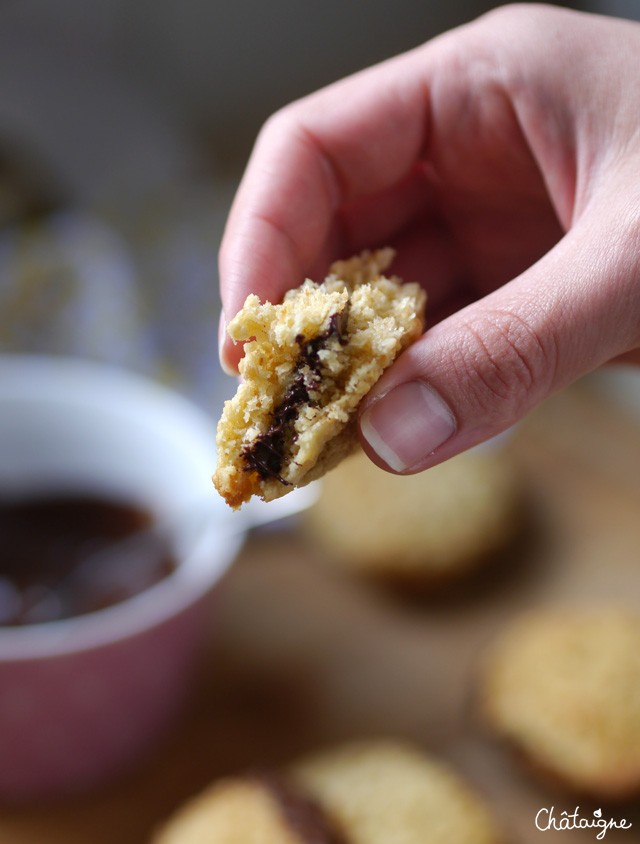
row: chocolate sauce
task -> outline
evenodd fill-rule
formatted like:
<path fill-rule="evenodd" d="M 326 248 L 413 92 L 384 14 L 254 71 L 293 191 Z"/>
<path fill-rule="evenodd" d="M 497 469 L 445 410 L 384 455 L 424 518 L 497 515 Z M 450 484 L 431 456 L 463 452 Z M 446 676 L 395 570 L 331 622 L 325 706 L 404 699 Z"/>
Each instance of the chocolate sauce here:
<path fill-rule="evenodd" d="M 319 803 L 301 792 L 289 782 L 279 775 L 271 773 L 262 773 L 256 778 L 266 788 L 277 803 L 288 827 L 297 835 L 304 844 L 348 844 L 347 840 Z"/>
<path fill-rule="evenodd" d="M 284 484 L 288 484 L 281 476 L 282 468 L 287 450 L 295 437 L 293 426 L 300 408 L 304 405 L 314 403 L 310 395 L 319 388 L 322 377 L 322 364 L 319 353 L 334 336 L 341 345 L 346 345 L 347 341 L 348 303 L 343 310 L 332 314 L 326 331 L 309 341 L 302 335 L 296 336 L 296 342 L 301 349 L 291 382 L 282 399 L 274 410 L 271 423 L 267 431 L 261 435 L 243 452 L 248 470 L 257 471 L 262 479 L 276 479 Z"/>
<path fill-rule="evenodd" d="M 152 516 L 138 505 L 87 494 L 54 494 L 21 500 L 0 500 L 0 625 L 22 625 L 52 621 L 85 614 L 120 602 L 144 590 L 174 571 L 176 566 L 166 539 L 161 539 L 152 531 L 144 530 L 152 524 Z M 119 545 L 125 538 L 138 534 L 142 538 L 127 549 L 126 544 Z"/>

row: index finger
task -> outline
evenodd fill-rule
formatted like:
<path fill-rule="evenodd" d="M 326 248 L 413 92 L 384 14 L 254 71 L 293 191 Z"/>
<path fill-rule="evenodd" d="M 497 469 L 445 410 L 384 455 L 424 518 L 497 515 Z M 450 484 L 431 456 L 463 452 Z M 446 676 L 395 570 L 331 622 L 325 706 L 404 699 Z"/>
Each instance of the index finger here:
<path fill-rule="evenodd" d="M 238 312 L 248 294 L 255 291 L 261 299 L 278 303 L 287 289 L 298 286 L 319 257 L 333 258 L 330 240 L 335 217 L 341 205 L 357 197 L 377 193 L 397 183 L 409 172 L 424 148 L 427 131 L 428 101 L 423 71 L 416 67 L 424 48 L 419 48 L 336 83 L 283 109 L 267 122 L 259 136 L 231 210 L 220 250 L 220 280 L 225 319 L 229 320 Z M 241 353 L 226 336 L 220 355 L 227 368 L 235 369 Z"/>

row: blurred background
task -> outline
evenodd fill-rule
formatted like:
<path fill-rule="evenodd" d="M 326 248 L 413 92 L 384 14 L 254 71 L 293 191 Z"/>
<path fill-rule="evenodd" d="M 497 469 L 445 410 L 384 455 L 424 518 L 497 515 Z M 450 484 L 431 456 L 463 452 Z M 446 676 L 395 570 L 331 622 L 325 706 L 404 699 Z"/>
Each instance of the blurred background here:
<path fill-rule="evenodd" d="M 0 6 L 0 349 L 82 354 L 123 364 L 178 384 L 213 413 L 230 386 L 218 376 L 216 344 L 217 306 L 216 252 L 230 200 L 260 125 L 278 107 L 342 76 L 414 46 L 497 5 L 485 0 L 460 0 L 448 3 L 399 0 L 392 6 L 384 0 L 327 0 L 321 4 L 304 4 L 291 0 L 224 3 L 207 0 L 106 0 L 88 5 L 82 0 L 5 0 Z M 563 5 L 628 15 L 639 11 L 634 0 L 584 0 Z"/>
<path fill-rule="evenodd" d="M 349 73 L 398 53 L 501 4 L 484 0 L 325 0 L 321 3 L 194 0 L 0 0 L 0 352 L 72 354 L 121 365 L 176 387 L 206 411 L 213 456 L 215 417 L 236 383 L 221 374 L 217 357 L 218 294 L 217 250 L 233 194 L 261 123 L 277 108 Z M 254 532 L 224 585 L 198 693 L 179 730 L 138 773 L 106 790 L 48 812 L 0 810 L 0 842 L 10 844 L 144 842 L 168 812 L 215 777 L 263 763 L 280 764 L 317 745 L 361 734 L 393 734 L 414 740 L 444 756 L 491 798 L 521 842 L 532 842 L 534 812 L 557 799 L 515 774 L 501 749 L 478 732 L 471 697 L 481 650 L 508 617 L 542 604 L 599 601 L 637 604 L 640 488 L 640 458 L 637 447 L 640 389 L 637 376 L 617 376 L 587 395 L 581 386 L 557 397 L 528 420 L 504 449 L 524 487 L 526 534 L 485 581 L 474 580 L 461 600 L 438 600 L 425 609 L 401 606 L 324 567 L 329 556 L 294 523 Z M 640 19 L 638 0 L 578 0 L 557 5 Z M 459 491 L 470 488 L 465 476 L 452 487 L 450 521 L 458 535 Z M 432 497 L 439 504 L 445 499 L 439 486 Z M 640 827 L 640 803 L 632 816 Z M 624 402 L 631 416 L 618 415 Z"/>

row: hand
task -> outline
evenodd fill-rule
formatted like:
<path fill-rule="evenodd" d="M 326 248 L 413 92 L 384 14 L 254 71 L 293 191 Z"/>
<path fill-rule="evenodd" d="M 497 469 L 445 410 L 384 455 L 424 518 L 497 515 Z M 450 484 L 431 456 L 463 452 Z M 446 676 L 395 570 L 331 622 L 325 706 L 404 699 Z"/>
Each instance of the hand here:
<path fill-rule="evenodd" d="M 259 137 L 235 201 L 221 247 L 220 272 L 225 317 L 232 318 L 250 291 L 274 302 L 307 275 L 320 281 L 331 261 L 377 245 L 393 244 L 399 256 L 393 269 L 406 280 L 420 280 L 429 293 L 429 329 L 382 377 L 362 404 L 360 422 L 365 448 L 378 465 L 408 474 L 427 468 L 506 429 L 549 395 L 603 363 L 624 355 L 630 360 L 640 345 L 640 25 L 536 5 L 505 6 L 410 52 L 344 80 L 283 109 L 268 121 Z M 226 339 L 220 355 L 227 368 L 235 368 L 242 351 Z"/>

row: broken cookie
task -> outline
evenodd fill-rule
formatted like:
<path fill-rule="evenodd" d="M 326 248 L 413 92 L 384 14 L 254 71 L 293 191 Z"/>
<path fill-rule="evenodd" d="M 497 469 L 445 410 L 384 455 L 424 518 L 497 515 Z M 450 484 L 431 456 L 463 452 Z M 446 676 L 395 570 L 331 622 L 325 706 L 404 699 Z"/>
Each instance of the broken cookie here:
<path fill-rule="evenodd" d="M 218 461 L 213 484 L 231 507 L 237 508 L 255 494 L 268 502 L 321 476 L 355 449 L 357 442 L 355 426 L 357 407 L 362 399 L 400 352 L 422 333 L 426 295 L 417 283 L 404 284 L 397 278 L 382 275 L 393 259 L 393 250 L 384 249 L 333 264 L 329 275 L 321 285 L 307 279 L 300 287 L 287 293 L 282 304 L 261 303 L 256 295 L 250 295 L 227 329 L 234 342 L 246 342 L 240 368 L 242 379 L 235 396 L 225 404 L 216 437 Z"/>

